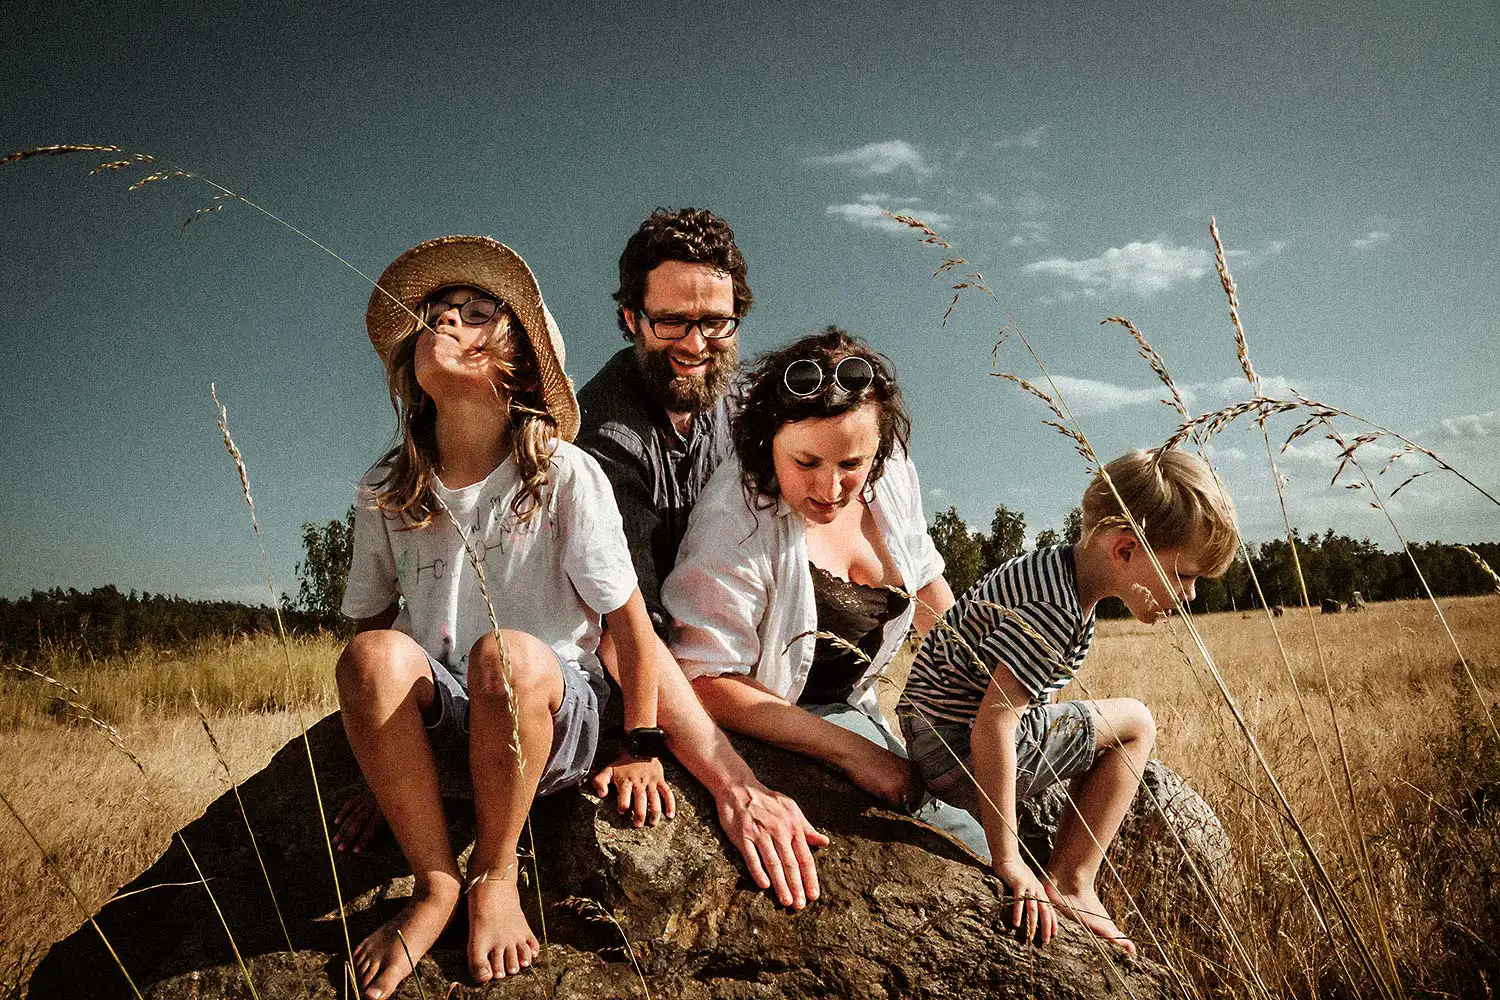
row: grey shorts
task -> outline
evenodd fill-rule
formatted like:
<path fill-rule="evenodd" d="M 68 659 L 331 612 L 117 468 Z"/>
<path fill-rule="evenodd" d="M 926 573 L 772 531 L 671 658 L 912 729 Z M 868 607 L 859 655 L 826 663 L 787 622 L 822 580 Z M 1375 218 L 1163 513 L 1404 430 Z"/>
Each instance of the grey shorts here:
<path fill-rule="evenodd" d="M 609 695 L 607 683 L 601 678 L 595 679 L 578 665 L 562 660 L 553 652 L 564 681 L 564 693 L 557 711 L 552 714 L 553 740 L 536 795 L 547 795 L 578 784 L 590 773 L 600 736 L 600 718 Z M 453 768 L 467 774 L 469 767 L 469 732 L 470 700 L 465 686 L 449 669 L 429 655 L 429 664 L 436 689 L 433 706 L 422 716 L 440 769 Z"/>
<path fill-rule="evenodd" d="M 1033 704 L 1022 715 L 1016 734 L 1017 773 L 1016 798 L 1018 802 L 1042 792 L 1048 787 L 1084 773 L 1092 766 L 1096 752 L 1096 729 L 1092 714 L 1084 701 Z M 906 707 L 901 708 L 899 719 L 910 757 L 919 770 L 929 790 L 939 798 L 979 816 L 980 796 L 971 776 L 971 726 L 966 723 L 930 722 Z"/>

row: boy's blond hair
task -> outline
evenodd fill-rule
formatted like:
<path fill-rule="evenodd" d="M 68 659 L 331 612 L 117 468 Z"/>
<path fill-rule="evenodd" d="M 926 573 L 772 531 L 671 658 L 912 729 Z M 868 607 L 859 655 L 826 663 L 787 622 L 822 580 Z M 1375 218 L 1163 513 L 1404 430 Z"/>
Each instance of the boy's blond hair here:
<path fill-rule="evenodd" d="M 1204 459 L 1177 449 L 1169 451 L 1135 450 L 1110 461 L 1085 490 L 1081 506 L 1085 541 L 1100 529 L 1130 526 L 1120 506 L 1121 499 L 1154 551 L 1189 548 L 1202 558 L 1203 577 L 1220 577 L 1233 561 L 1240 541 L 1232 502 Z"/>

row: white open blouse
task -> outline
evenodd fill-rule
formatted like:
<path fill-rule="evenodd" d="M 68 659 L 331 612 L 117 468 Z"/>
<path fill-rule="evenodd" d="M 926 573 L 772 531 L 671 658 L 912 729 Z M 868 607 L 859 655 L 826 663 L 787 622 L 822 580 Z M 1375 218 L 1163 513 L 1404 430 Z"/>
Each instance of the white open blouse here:
<path fill-rule="evenodd" d="M 688 677 L 746 673 L 775 694 L 795 704 L 807 680 L 814 654 L 817 613 L 806 545 L 804 519 L 782 501 L 763 509 L 753 509 L 742 490 L 740 462 L 732 456 L 716 470 L 696 503 L 673 570 L 662 587 L 662 602 L 675 621 L 673 651 Z M 916 469 L 899 449 L 888 459 L 869 506 L 900 579 L 899 587 L 912 595 L 941 575 L 944 565 L 927 532 Z M 886 623 L 881 647 L 847 699 L 884 726 L 877 700 L 876 681 L 899 648 L 914 618 L 915 600 L 900 615 Z"/>

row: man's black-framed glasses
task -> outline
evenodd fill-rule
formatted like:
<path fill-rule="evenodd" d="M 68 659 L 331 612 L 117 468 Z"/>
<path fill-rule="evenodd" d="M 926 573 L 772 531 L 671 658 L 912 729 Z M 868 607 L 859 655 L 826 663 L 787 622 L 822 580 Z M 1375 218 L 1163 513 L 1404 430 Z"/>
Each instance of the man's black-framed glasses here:
<path fill-rule="evenodd" d="M 788 364 L 783 374 L 783 383 L 788 392 L 795 396 L 804 398 L 814 396 L 825 387 L 825 370 L 819 362 L 811 359 L 797 359 Z M 829 384 L 835 385 L 850 395 L 856 395 L 872 385 L 876 375 L 875 368 L 869 360 L 861 356 L 851 355 L 843 358 L 833 368 Z"/>
<path fill-rule="evenodd" d="M 423 311 L 424 322 L 431 324 L 450 308 L 457 308 L 461 321 L 470 326 L 479 326 L 491 320 L 499 310 L 501 303 L 496 299 L 485 297 L 474 297 L 460 304 L 438 299 L 431 300 L 424 304 Z"/>
<path fill-rule="evenodd" d="M 658 339 L 667 340 L 684 339 L 695 327 L 704 338 L 712 340 L 725 339 L 735 334 L 741 322 L 741 318 L 734 316 L 706 316 L 693 319 L 678 317 L 666 317 L 654 318 L 643 310 L 637 313 Z"/>

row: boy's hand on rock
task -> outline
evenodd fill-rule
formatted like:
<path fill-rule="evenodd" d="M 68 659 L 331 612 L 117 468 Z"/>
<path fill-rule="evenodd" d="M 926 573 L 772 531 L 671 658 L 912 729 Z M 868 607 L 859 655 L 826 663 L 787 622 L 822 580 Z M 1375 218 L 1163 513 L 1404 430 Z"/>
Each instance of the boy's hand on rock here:
<path fill-rule="evenodd" d="M 607 799 L 611 783 L 615 786 L 618 798 L 618 811 L 622 813 L 633 812 L 633 824 L 637 829 L 645 826 L 648 820 L 653 827 L 663 818 L 670 819 L 675 816 L 675 799 L 658 758 L 640 759 L 623 753 L 614 763 L 603 768 L 594 776 L 593 783 L 596 794 Z"/>
<path fill-rule="evenodd" d="M 1006 887 L 1014 902 L 1010 914 L 1009 925 L 1017 931 L 1017 937 L 1024 941 L 1033 941 L 1040 945 L 1046 945 L 1056 933 L 1057 915 L 1043 885 L 1035 873 L 1019 858 L 1007 862 L 997 861 L 993 867 L 994 872 Z"/>

